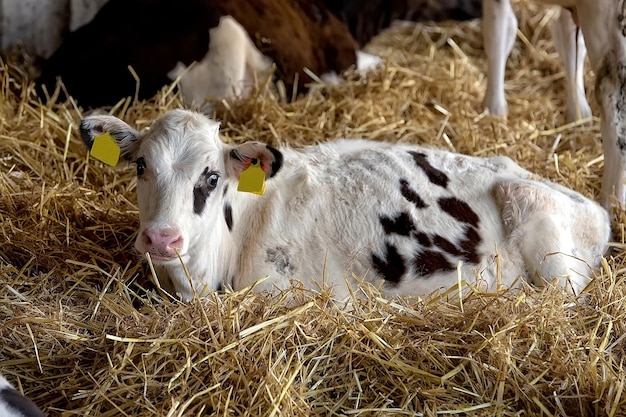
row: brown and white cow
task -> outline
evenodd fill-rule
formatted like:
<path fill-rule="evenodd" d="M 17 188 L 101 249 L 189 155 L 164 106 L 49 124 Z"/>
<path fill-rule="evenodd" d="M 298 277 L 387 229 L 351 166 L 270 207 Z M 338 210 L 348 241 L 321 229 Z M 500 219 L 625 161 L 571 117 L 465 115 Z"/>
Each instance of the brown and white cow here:
<path fill-rule="evenodd" d="M 329 72 L 339 73 L 356 64 L 356 44 L 346 27 L 317 0 L 110 0 L 89 23 L 69 34 L 59 49 L 44 63 L 39 81 L 51 93 L 59 76 L 69 92 L 83 107 L 94 107 L 113 104 L 126 97 L 149 98 L 179 75 L 183 76 L 183 93 L 191 92 L 190 98 L 201 97 L 203 93 L 217 97 L 231 97 L 246 91 L 257 77 L 262 83 L 272 64 L 276 64 L 278 78 L 284 81 L 288 92 L 312 81 L 303 68 L 319 75 Z M 189 74 L 181 71 L 195 62 L 203 71 L 191 69 Z M 138 76 L 138 81 L 128 67 Z M 194 78 L 201 83 L 193 84 Z"/>
<path fill-rule="evenodd" d="M 110 0 L 88 24 L 69 34 L 59 49 L 44 64 L 39 82 L 50 93 L 54 90 L 57 78 L 61 78 L 70 94 L 84 107 L 111 105 L 128 96 L 143 99 L 153 96 L 159 89 L 180 77 L 179 85 L 187 102 L 200 104 L 208 97 L 216 98 L 245 96 L 257 80 L 264 81 L 273 63 L 277 66 L 276 77 L 285 84 L 288 97 L 294 92 L 304 91 L 312 79 L 306 69 L 325 80 L 333 80 L 348 68 L 368 61 L 372 57 L 359 51 L 347 25 L 357 22 L 350 13 L 359 10 L 364 21 L 376 19 L 378 26 L 355 32 L 362 41 L 369 34 L 383 30 L 396 17 L 409 17 L 415 20 L 469 19 L 480 16 L 479 0 L 408 0 L 403 2 L 366 4 L 356 7 L 355 3 L 314 0 L 188 0 L 181 2 L 170 0 Z M 350 20 L 343 23 L 334 13 Z M 136 73 L 138 81 L 129 68 Z"/>
<path fill-rule="evenodd" d="M 347 26 L 351 34 L 361 47 L 370 42 L 373 37 L 389 27 L 396 21 L 427 22 L 437 22 L 446 20 L 463 21 L 482 17 L 482 0 L 366 0 L 321 0 L 329 10 Z"/>
<path fill-rule="evenodd" d="M 174 290 L 187 300 L 225 286 L 238 290 L 269 276 L 257 289 L 286 289 L 294 278 L 310 289 L 326 285 L 333 287 L 336 298 L 349 297 L 348 284 L 355 284 L 355 276 L 381 286 L 385 295 L 424 295 L 456 285 L 459 276 L 479 288 L 495 289 L 500 278 L 504 285 L 512 285 L 520 275 L 539 285 L 556 278 L 568 290 L 577 294 L 584 288 L 606 248 L 611 228 L 606 211 L 598 204 L 573 191 L 547 181 L 534 179 L 532 174 L 505 157 L 477 158 L 419 146 L 397 145 L 361 140 L 341 140 L 303 149 L 273 148 L 257 141 L 234 146 L 226 144 L 219 137 L 219 124 L 200 114 L 184 110 L 173 110 L 156 119 L 148 130 L 140 132 L 111 115 L 95 115 L 84 118 L 80 128 L 85 143 L 91 148 L 95 135 L 111 132 L 125 157 L 136 164 L 140 224 L 135 249 L 152 257 L 160 282 L 173 284 Z M 238 179 L 252 163 L 268 179 L 264 195 L 238 192 Z"/>
<path fill-rule="evenodd" d="M 591 116 L 591 111 L 585 97 L 583 81 L 583 64 L 587 49 L 592 69 L 595 73 L 595 96 L 600 109 L 601 127 L 604 152 L 604 169 L 601 193 L 601 203 L 608 208 L 613 194 L 621 205 L 626 204 L 626 100 L 626 13 L 624 0 L 537 0 L 564 7 L 552 29 L 557 49 L 564 62 L 568 88 L 566 120 L 571 121 Z M 486 107 L 493 115 L 505 115 L 508 110 L 504 93 L 504 77 L 506 62 L 516 37 L 517 22 L 509 0 L 483 0 L 483 28 L 485 49 L 488 57 L 488 83 L 484 101 Z M 576 23 L 581 26 L 579 32 Z"/>

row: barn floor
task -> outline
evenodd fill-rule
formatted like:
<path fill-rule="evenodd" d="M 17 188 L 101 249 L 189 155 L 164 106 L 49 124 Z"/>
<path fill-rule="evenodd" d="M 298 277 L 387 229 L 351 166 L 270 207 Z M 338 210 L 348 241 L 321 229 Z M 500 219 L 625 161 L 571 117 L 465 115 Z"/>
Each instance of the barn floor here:
<path fill-rule="evenodd" d="M 10 63 L 0 65 L 0 232 L 5 237 L 0 251 L 0 371 L 51 416 L 192 416 L 201 415 L 302 416 L 501 415 L 626 415 L 626 340 L 626 293 L 624 212 L 613 210 L 614 241 L 596 278 L 578 301 L 553 289 L 525 289 L 522 293 L 474 294 L 461 302 L 386 301 L 365 288 L 367 295 L 348 313 L 334 306 L 327 295 L 292 290 L 301 303 L 293 307 L 282 298 L 240 292 L 180 304 L 155 290 L 132 246 L 138 221 L 133 170 L 123 165 L 111 169 L 88 157 L 76 131 L 82 111 L 70 103 L 39 105 L 23 68 Z M 549 35 L 549 19 L 536 7 L 523 11 L 517 6 L 521 30 L 507 69 L 508 120 L 493 118 L 481 112 L 485 62 L 479 23 L 399 26 L 377 37 L 367 50 L 384 55 L 388 63 L 365 80 L 355 77 L 344 85 L 324 88 L 291 104 L 282 104 L 267 90 L 248 100 L 219 108 L 216 117 L 222 121 L 224 136 L 234 142 L 252 139 L 295 145 L 308 144 L 338 137 L 360 137 L 425 144 L 475 155 L 508 155 L 524 167 L 597 199 L 603 162 L 598 119 L 586 125 L 563 126 L 563 70 Z M 180 106 L 180 98 L 165 88 L 153 102 L 121 104 L 113 113 L 141 127 L 163 111 Z M 587 73 L 588 97 L 593 98 L 593 77 Z"/>

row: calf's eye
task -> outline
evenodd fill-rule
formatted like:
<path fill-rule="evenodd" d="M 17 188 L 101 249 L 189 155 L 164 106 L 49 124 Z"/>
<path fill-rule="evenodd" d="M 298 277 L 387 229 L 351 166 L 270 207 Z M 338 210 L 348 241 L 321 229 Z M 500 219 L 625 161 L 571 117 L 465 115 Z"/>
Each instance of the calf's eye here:
<path fill-rule="evenodd" d="M 194 203 L 194 213 L 200 215 L 203 211 L 206 204 L 206 201 L 210 194 L 214 191 L 218 184 L 218 181 L 220 176 L 218 172 L 212 171 L 208 168 L 205 169 L 194 186 L 193 193 Z"/>
<path fill-rule="evenodd" d="M 139 177 L 143 175 L 146 169 L 146 165 L 145 160 L 143 157 L 139 157 L 135 162 L 136 165 L 137 175 Z"/>
<path fill-rule="evenodd" d="M 215 173 L 211 173 L 207 178 L 207 184 L 210 190 L 215 189 L 218 183 L 219 178 L 219 174 Z"/>

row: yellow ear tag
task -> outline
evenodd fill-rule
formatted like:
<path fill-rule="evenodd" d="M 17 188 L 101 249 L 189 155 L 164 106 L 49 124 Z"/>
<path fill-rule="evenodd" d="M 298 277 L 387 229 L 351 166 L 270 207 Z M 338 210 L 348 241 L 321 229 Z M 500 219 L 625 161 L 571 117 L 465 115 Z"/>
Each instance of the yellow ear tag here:
<path fill-rule="evenodd" d="M 237 190 L 241 192 L 247 192 L 259 195 L 264 194 L 265 188 L 265 173 L 261 167 L 258 159 L 253 159 L 251 165 L 243 171 L 240 176 Z"/>
<path fill-rule="evenodd" d="M 106 132 L 102 134 L 95 136 L 90 153 L 95 158 L 111 166 L 116 166 L 119 160 L 121 151 L 119 146 L 115 140 L 109 132 Z"/>

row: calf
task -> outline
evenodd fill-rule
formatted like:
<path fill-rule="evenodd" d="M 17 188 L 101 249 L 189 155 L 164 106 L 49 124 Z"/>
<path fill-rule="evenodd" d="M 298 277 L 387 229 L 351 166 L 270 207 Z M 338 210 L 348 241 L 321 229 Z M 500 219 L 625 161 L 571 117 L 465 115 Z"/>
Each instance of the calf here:
<path fill-rule="evenodd" d="M 343 140 L 297 150 L 288 148 L 276 149 L 256 141 L 233 146 L 221 142 L 218 123 L 188 110 L 173 110 L 154 121 L 149 130 L 140 132 L 111 115 L 95 115 L 84 118 L 79 129 L 86 144 L 91 147 L 95 137 L 109 131 L 120 146 L 122 154 L 136 165 L 140 226 L 136 241 L 136 250 L 150 255 L 161 283 L 170 282 L 184 300 L 227 286 L 239 290 L 266 276 L 270 277 L 256 289 L 284 289 L 296 278 L 308 288 L 330 284 L 339 299 L 349 295 L 348 286 L 358 277 L 375 284 L 381 282 L 385 295 L 423 295 L 455 285 L 459 276 L 482 289 L 495 289 L 499 281 L 510 286 L 521 275 L 538 284 L 558 277 L 561 286 L 574 293 L 580 293 L 607 246 L 610 230 L 607 213 L 602 207 L 579 194 L 551 182 L 532 179 L 532 175 L 505 157 L 477 158 L 418 146 L 396 145 L 360 140 Z M 250 169 L 262 170 L 268 185 L 262 196 L 238 191 L 238 178 Z"/>
<path fill-rule="evenodd" d="M 600 110 L 602 136 L 604 152 L 604 169 L 601 193 L 601 203 L 609 208 L 613 193 L 620 204 L 626 204 L 626 118 L 624 111 L 626 104 L 626 17 L 624 0 L 538 0 L 545 3 L 561 5 L 569 10 L 563 10 L 552 28 L 556 46 L 565 64 L 568 94 L 566 119 L 571 121 L 590 116 L 591 112 L 585 97 L 583 79 L 583 65 L 587 46 L 591 65 L 596 75 L 595 94 Z M 488 60 L 488 81 L 484 104 L 493 115 L 505 115 L 507 108 L 503 85 L 506 60 L 516 38 L 517 21 L 510 5 L 510 0 L 483 0 L 483 24 L 484 42 Z M 578 31 L 576 21 L 582 30 Z"/>
<path fill-rule="evenodd" d="M 12 387 L 10 383 L 0 374 L 0 416 L 5 417 L 45 417 L 44 413 L 29 399 L 25 397 Z"/>

